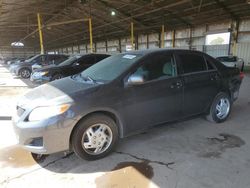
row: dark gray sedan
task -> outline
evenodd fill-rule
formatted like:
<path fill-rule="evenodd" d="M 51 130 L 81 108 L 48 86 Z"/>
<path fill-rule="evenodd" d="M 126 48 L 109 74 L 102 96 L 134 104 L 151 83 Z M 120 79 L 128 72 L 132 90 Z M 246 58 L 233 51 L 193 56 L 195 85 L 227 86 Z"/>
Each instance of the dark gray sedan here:
<path fill-rule="evenodd" d="M 219 123 L 225 121 L 229 115 L 233 101 L 237 99 L 241 82 L 243 76 L 237 68 L 226 67 L 215 59 L 201 52 L 182 50 L 154 50 L 152 51 L 143 51 L 129 52 L 112 56 L 97 63 L 79 74 L 39 86 L 22 97 L 17 106 L 17 113 L 13 118 L 14 127 L 20 144 L 26 149 L 34 153 L 43 154 L 48 154 L 71 149 L 80 157 L 91 160 L 103 157 L 112 151 L 118 139 L 155 125 L 204 113 L 210 121 Z"/>

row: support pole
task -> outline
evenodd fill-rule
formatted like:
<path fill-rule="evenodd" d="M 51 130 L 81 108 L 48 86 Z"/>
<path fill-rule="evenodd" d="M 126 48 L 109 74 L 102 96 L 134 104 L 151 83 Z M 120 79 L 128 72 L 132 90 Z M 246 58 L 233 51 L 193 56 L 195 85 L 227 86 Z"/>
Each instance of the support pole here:
<path fill-rule="evenodd" d="M 121 53 L 122 52 L 121 39 L 120 37 L 119 39 L 119 52 Z"/>
<path fill-rule="evenodd" d="M 172 33 L 172 46 L 174 49 L 175 45 L 175 30 L 173 30 Z"/>
<path fill-rule="evenodd" d="M 39 32 L 40 44 L 41 54 L 44 54 L 44 50 L 43 41 L 42 29 L 41 22 L 40 13 L 37 13 L 38 27 Z"/>
<path fill-rule="evenodd" d="M 149 34 L 147 34 L 146 39 L 146 44 L 148 50 L 149 48 Z"/>
<path fill-rule="evenodd" d="M 139 38 L 138 33 L 135 38 L 135 50 L 138 50 L 139 48 Z"/>
<path fill-rule="evenodd" d="M 237 50 L 238 37 L 239 29 L 239 20 L 236 20 L 235 23 L 235 31 L 233 33 L 233 54 L 235 57 Z M 230 43 L 229 46 L 231 45 Z"/>
<path fill-rule="evenodd" d="M 105 43 L 105 47 L 107 53 L 108 51 L 108 43 L 106 38 Z"/>
<path fill-rule="evenodd" d="M 88 21 L 89 21 L 89 27 L 90 41 L 90 52 L 93 53 L 93 40 L 92 35 L 93 37 L 92 32 L 92 21 L 90 17 Z"/>
<path fill-rule="evenodd" d="M 161 48 L 164 48 L 164 25 L 162 25 L 161 32 Z"/>
<path fill-rule="evenodd" d="M 192 29 L 193 31 L 192 27 L 190 27 L 189 32 L 189 48 L 191 51 L 192 47 Z"/>
<path fill-rule="evenodd" d="M 134 50 L 134 26 L 132 21 L 131 24 L 131 49 Z"/>

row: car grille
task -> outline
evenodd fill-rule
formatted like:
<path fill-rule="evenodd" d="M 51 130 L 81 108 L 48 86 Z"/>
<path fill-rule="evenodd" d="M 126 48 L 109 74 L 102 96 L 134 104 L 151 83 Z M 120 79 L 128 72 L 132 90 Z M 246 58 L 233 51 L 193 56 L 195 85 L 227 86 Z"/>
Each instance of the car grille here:
<path fill-rule="evenodd" d="M 24 109 L 18 106 L 17 107 L 17 114 L 19 117 L 26 111 Z"/>

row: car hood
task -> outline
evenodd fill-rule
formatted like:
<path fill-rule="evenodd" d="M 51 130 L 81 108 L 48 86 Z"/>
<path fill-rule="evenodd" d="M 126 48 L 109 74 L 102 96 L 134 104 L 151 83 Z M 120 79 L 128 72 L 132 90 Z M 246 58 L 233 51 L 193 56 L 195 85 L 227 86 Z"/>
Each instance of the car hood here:
<path fill-rule="evenodd" d="M 22 108 L 27 109 L 27 108 L 32 109 L 38 106 L 42 106 L 57 105 L 67 103 L 74 103 L 74 96 L 80 92 L 84 95 L 84 94 L 91 93 L 97 90 L 100 86 L 100 84 L 96 84 L 83 82 L 79 82 L 74 80 L 70 77 L 67 77 L 62 79 L 51 82 L 47 84 L 44 84 L 38 87 L 33 89 L 27 93 L 21 98 L 17 104 L 18 106 Z"/>
<path fill-rule="evenodd" d="M 13 67 L 13 65 L 17 66 L 23 64 L 25 62 L 16 62 L 12 64 Z"/>

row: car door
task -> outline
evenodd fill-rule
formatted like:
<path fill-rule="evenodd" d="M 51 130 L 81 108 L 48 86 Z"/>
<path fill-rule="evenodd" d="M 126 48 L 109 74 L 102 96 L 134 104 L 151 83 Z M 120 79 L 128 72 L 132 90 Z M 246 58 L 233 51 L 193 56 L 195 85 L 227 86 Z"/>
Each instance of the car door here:
<path fill-rule="evenodd" d="M 180 72 L 183 84 L 184 93 L 183 104 L 183 116 L 188 116 L 203 113 L 208 107 L 215 96 L 218 92 L 219 87 L 218 82 L 219 76 L 215 67 L 210 64 L 207 64 L 206 59 L 202 53 L 183 51 L 175 52 L 176 57 L 178 64 L 180 68 Z"/>
<path fill-rule="evenodd" d="M 123 106 L 121 114 L 123 114 L 125 121 L 130 121 L 126 123 L 126 131 L 132 131 L 144 129 L 150 126 L 168 121 L 174 120 L 179 118 L 180 116 L 182 100 L 182 93 L 183 95 L 181 79 L 177 76 L 175 62 L 173 57 L 171 53 L 167 52 L 158 52 L 143 60 L 141 65 L 131 72 L 128 76 L 132 75 L 142 75 L 145 79 L 144 83 L 137 85 L 132 85 L 126 86 L 127 78 L 125 78 L 125 85 L 123 93 L 123 98 L 124 98 L 122 106 Z"/>

